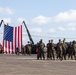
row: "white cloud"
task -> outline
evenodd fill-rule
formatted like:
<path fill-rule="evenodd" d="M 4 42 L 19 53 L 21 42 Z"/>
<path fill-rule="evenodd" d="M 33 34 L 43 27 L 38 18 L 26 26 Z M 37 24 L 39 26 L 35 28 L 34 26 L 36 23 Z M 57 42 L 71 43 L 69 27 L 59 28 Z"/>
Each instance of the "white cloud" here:
<path fill-rule="evenodd" d="M 63 27 L 59 27 L 57 28 L 61 31 L 65 31 L 65 28 Z"/>
<path fill-rule="evenodd" d="M 76 29 L 76 23 L 73 22 L 73 23 L 66 24 L 68 25 L 66 26 L 68 30 L 72 30 L 75 31 Z"/>
<path fill-rule="evenodd" d="M 53 33 L 57 32 L 56 31 L 56 28 L 50 28 L 48 32 Z"/>
<path fill-rule="evenodd" d="M 38 17 L 33 18 L 31 22 L 35 24 L 47 24 L 53 22 L 65 22 L 76 21 L 76 10 L 70 10 L 62 12 L 61 12 L 56 15 L 57 16 L 49 17 L 44 16 L 40 15 L 42 16 L 36 16 Z"/>
<path fill-rule="evenodd" d="M 72 23 L 67 24 L 67 26 L 72 27 L 76 27 L 76 22 L 72 22 Z"/>
<path fill-rule="evenodd" d="M 69 27 L 68 30 L 75 31 L 76 29 L 75 27 Z"/>
<path fill-rule="evenodd" d="M 27 25 L 27 20 L 23 18 L 18 18 L 17 21 L 19 23 L 23 23 L 21 22 L 25 21 Z"/>
<path fill-rule="evenodd" d="M 41 34 L 42 33 L 42 29 L 40 28 L 34 28 L 30 29 L 30 31 L 37 34 Z"/>
<path fill-rule="evenodd" d="M 76 23 L 72 22 L 72 23 L 67 24 L 63 26 L 58 27 L 58 30 L 63 31 L 67 31 L 65 32 L 70 31 L 75 31 L 76 29 Z"/>
<path fill-rule="evenodd" d="M 55 22 L 64 22 L 71 21 L 75 21 L 76 19 L 76 10 L 68 10 L 70 11 L 61 12 L 57 15 L 53 17 L 52 16 L 52 21 Z"/>
<path fill-rule="evenodd" d="M 35 17 L 33 20 L 32 18 L 32 23 L 37 24 L 45 24 L 50 23 L 51 19 L 50 17 L 40 16 Z"/>
<path fill-rule="evenodd" d="M 0 14 L 2 14 L 13 15 L 15 11 L 15 10 L 8 7 L 3 8 L 5 7 L 0 7 Z"/>

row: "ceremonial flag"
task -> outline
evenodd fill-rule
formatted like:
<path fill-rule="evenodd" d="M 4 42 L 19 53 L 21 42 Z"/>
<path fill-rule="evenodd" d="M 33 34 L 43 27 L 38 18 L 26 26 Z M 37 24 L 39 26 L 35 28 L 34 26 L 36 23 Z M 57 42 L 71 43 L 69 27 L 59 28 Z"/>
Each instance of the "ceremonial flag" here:
<path fill-rule="evenodd" d="M 15 53 L 17 46 L 19 48 L 19 52 L 21 52 L 22 46 L 22 25 L 17 27 L 7 26 L 9 25 L 4 25 L 4 29 L 3 40 L 3 52 L 6 53 L 11 53 L 9 54 L 14 53 Z"/>

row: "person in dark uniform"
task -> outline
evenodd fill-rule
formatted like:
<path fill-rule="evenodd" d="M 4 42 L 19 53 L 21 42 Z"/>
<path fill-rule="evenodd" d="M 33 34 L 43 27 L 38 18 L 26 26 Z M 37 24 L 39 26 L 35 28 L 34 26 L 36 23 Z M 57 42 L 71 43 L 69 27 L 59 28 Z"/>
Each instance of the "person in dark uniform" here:
<path fill-rule="evenodd" d="M 70 57 L 72 61 L 73 59 L 73 51 L 74 53 L 73 48 L 73 43 L 71 41 L 69 45 L 68 46 L 68 50 L 67 48 L 68 52 L 67 50 L 68 54 L 68 59 L 70 59 Z"/>
<path fill-rule="evenodd" d="M 38 44 L 37 42 L 37 60 L 41 59 L 41 51 L 39 45 L 40 41 Z"/>
<path fill-rule="evenodd" d="M 19 48 L 17 46 L 16 50 L 16 54 L 19 55 Z"/>
<path fill-rule="evenodd" d="M 48 44 L 47 42 L 47 59 L 48 61 L 51 57 L 51 55 L 50 48 L 51 50 L 50 45 L 50 39 Z"/>
<path fill-rule="evenodd" d="M 26 44 L 24 47 L 24 55 L 26 55 Z"/>
<path fill-rule="evenodd" d="M 42 38 L 38 44 L 38 51 L 37 55 L 37 59 L 38 61 L 40 57 L 41 61 L 43 57 L 43 60 L 45 60 L 44 49 L 45 45 L 42 40 Z"/>
<path fill-rule="evenodd" d="M 73 42 L 73 52 L 75 60 L 76 60 L 76 42 L 74 40 Z"/>

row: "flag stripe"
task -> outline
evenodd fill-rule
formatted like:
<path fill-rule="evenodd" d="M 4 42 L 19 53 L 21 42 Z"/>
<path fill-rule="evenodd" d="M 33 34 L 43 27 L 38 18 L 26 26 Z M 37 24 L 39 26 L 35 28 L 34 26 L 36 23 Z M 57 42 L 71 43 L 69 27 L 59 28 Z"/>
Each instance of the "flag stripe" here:
<path fill-rule="evenodd" d="M 7 44 L 6 40 L 4 40 L 4 53 L 8 53 L 7 52 L 6 48 Z"/>
<path fill-rule="evenodd" d="M 2 51 L 4 54 L 4 41 L 3 39 L 2 47 Z"/>
<path fill-rule="evenodd" d="M 17 30 L 17 27 L 15 27 L 14 30 L 13 35 L 14 33 L 13 41 L 14 39 L 13 44 L 13 53 L 15 53 L 16 47 L 16 38 L 17 32 L 16 34 Z"/>
<path fill-rule="evenodd" d="M 10 52 L 9 47 L 9 41 L 6 41 L 6 50 L 8 54 Z"/>
<path fill-rule="evenodd" d="M 14 38 L 14 45 L 15 45 L 14 49 L 15 47 L 14 51 L 14 53 L 16 49 L 16 45 L 17 41 L 16 43 L 17 38 L 16 40 L 17 31 L 17 27 L 15 27 L 15 37 L 14 35 L 15 40 Z"/>
<path fill-rule="evenodd" d="M 19 31 L 20 27 L 18 25 L 18 46 L 20 50 L 19 38 L 20 38 L 19 35 Z"/>
<path fill-rule="evenodd" d="M 22 50 L 22 24 L 21 26 L 21 52 Z"/>
<path fill-rule="evenodd" d="M 19 34 L 20 32 L 19 37 L 19 41 L 20 53 L 21 51 L 22 42 L 21 39 L 22 39 L 21 34 L 22 36 L 21 32 L 22 28 L 21 30 L 21 26 L 19 26 Z"/>
<path fill-rule="evenodd" d="M 12 49 L 12 53 L 15 53 L 13 47 L 13 41 L 12 43 L 11 49 L 12 47 L 11 51 Z"/>
<path fill-rule="evenodd" d="M 10 55 L 10 42 L 8 40 L 8 52 Z"/>
<path fill-rule="evenodd" d="M 6 54 L 7 53 L 7 49 L 6 46 L 7 48 L 7 43 L 5 39 L 4 43 L 5 49 Z"/>
<path fill-rule="evenodd" d="M 9 50 L 10 50 L 9 53 L 12 54 L 13 49 L 12 48 L 12 44 L 14 43 L 10 42 L 9 43 L 9 47 L 10 45 Z"/>

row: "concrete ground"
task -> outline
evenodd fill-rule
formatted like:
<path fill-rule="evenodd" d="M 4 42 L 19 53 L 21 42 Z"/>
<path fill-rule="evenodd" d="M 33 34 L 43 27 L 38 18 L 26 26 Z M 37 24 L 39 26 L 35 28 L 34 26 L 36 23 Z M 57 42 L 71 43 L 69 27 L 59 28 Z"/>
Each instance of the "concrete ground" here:
<path fill-rule="evenodd" d="M 17 56 L 19 55 L 16 55 L 12 54 L 14 55 L 4 54 L 0 54 L 0 75 L 76 75 L 76 61 L 74 60 L 62 60 L 64 61 L 57 60 L 36 60 L 36 55 L 30 55 L 32 56 L 27 55 L 25 56 L 21 55 Z"/>

